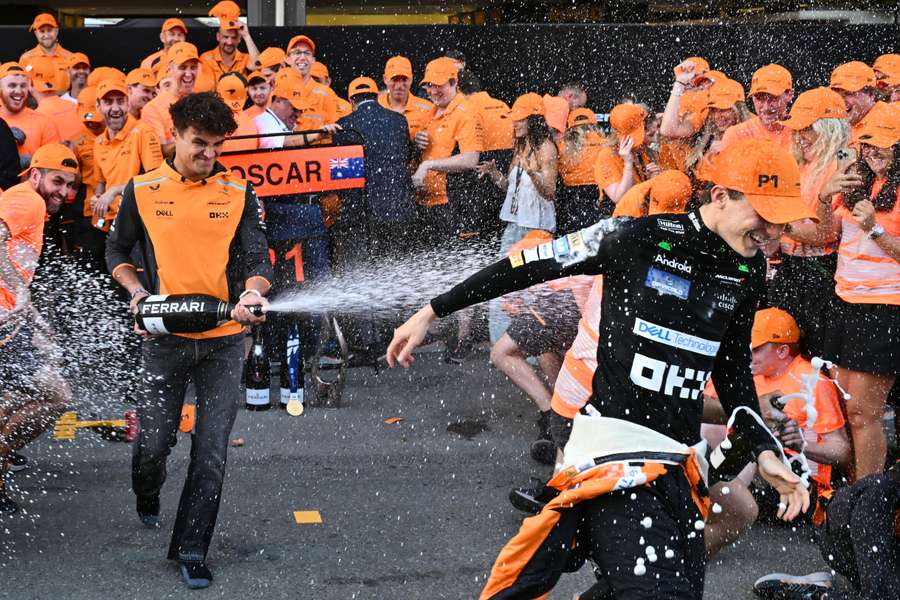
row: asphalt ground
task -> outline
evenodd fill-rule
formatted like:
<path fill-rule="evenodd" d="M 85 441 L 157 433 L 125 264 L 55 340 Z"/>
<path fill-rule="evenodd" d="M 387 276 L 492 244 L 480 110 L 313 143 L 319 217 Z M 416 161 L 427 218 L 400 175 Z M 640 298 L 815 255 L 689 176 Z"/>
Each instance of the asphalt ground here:
<path fill-rule="evenodd" d="M 234 598 L 361 599 L 476 599 L 499 549 L 517 530 L 523 517 L 506 501 L 509 489 L 547 471 L 528 457 L 528 445 L 536 433 L 534 409 L 527 400 L 487 364 L 487 354 L 481 350 L 460 366 L 445 365 L 436 353 L 422 353 L 411 371 L 352 369 L 341 409 L 309 409 L 297 419 L 275 410 L 256 414 L 241 410 L 231 438 L 243 438 L 244 446 L 231 448 L 221 511 L 208 562 L 216 578 L 208 590 L 190 591 L 183 587 L 175 564 L 165 559 L 175 509 L 186 471 L 190 438 L 182 433 L 169 461 L 169 477 L 162 495 L 162 529 L 144 530 L 136 518 L 130 484 L 130 446 L 102 441 L 95 433 L 80 431 L 75 441 L 53 441 L 47 434 L 27 449 L 32 468 L 11 477 L 10 492 L 25 506 L 21 514 L 0 518 L 0 599 Z M 772 571 L 804 573 L 824 568 L 808 528 L 754 526 L 742 540 L 721 552 L 708 568 L 705 598 L 736 600 L 754 597 L 750 589 L 755 578 Z M 590 586 L 594 578 L 587 569 L 563 577 L 550 598 L 567 599 Z M 297 524 L 295 511 L 318 511 L 322 523 Z M 404 420 L 386 424 L 394 416 Z"/>

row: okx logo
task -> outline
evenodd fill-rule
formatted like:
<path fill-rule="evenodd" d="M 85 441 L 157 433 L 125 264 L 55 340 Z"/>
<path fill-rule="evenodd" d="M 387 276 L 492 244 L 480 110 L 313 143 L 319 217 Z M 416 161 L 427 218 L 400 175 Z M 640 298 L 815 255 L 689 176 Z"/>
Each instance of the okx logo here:
<path fill-rule="evenodd" d="M 630 374 L 631 381 L 636 385 L 655 392 L 661 392 L 666 395 L 678 398 L 695 400 L 699 398 L 705 386 L 708 376 L 708 372 L 672 365 L 660 360 L 654 359 L 639 353 L 635 353 Z"/>

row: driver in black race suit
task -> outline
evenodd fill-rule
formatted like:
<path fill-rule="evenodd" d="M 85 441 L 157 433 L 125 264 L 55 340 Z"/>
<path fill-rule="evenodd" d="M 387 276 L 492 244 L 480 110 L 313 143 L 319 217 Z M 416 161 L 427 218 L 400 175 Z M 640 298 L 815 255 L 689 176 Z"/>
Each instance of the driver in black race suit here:
<path fill-rule="evenodd" d="M 705 482 L 705 450 L 699 447 L 703 386 L 711 374 L 729 419 L 727 455 L 758 461 L 760 473 L 780 494 L 779 517 L 789 521 L 809 508 L 809 496 L 800 479 L 786 466 L 780 446 L 750 408 L 759 406 L 750 371 L 750 337 L 754 314 L 764 290 L 766 262 L 759 249 L 782 234 L 786 223 L 814 216 L 814 211 L 800 202 L 799 166 L 788 152 L 767 141 L 745 140 L 722 151 L 710 172 L 709 202 L 685 215 L 659 215 L 642 219 L 610 219 L 488 266 L 449 291 L 435 298 L 396 331 L 387 354 L 389 364 L 408 367 L 431 322 L 463 308 L 544 281 L 577 274 L 603 274 L 604 282 L 596 373 L 587 412 L 576 415 L 564 452 L 563 466 L 547 485 L 561 492 L 536 516 L 528 518 L 497 559 L 481 599 L 537 598 L 551 590 L 562 573 L 578 567 L 589 555 L 607 592 L 600 597 L 636 599 L 702 599 L 706 559 L 703 530 L 709 502 Z"/>

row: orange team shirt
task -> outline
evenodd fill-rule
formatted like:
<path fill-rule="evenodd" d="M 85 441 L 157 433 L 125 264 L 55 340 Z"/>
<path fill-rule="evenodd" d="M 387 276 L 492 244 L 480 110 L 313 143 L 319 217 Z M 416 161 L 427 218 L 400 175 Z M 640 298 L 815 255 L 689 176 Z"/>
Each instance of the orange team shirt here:
<path fill-rule="evenodd" d="M 162 92 L 146 104 L 141 111 L 141 121 L 153 129 L 157 136 L 161 144 L 169 144 L 174 143 L 173 124 L 169 109 L 178 99 L 178 95 Z"/>
<path fill-rule="evenodd" d="M 57 142 L 61 141 L 57 126 L 50 118 L 27 107 L 16 113 L 12 113 L 0 104 L 0 116 L 6 121 L 10 128 L 15 127 L 21 130 L 25 135 L 25 143 L 18 147 L 20 157 L 31 157 L 37 149 L 46 144 Z"/>
<path fill-rule="evenodd" d="M 58 96 L 55 95 L 42 98 L 36 111 L 52 119 L 55 124 L 62 142 L 72 142 L 79 136 L 84 128 L 83 122 L 77 112 L 77 104 L 63 99 Z"/>
<path fill-rule="evenodd" d="M 814 406 L 817 412 L 816 420 L 812 427 L 808 427 L 806 405 L 802 398 L 791 398 L 785 406 L 783 413 L 798 424 L 807 443 L 822 443 L 824 435 L 838 430 L 844 427 L 845 421 L 839 401 L 837 389 L 833 382 L 820 375 L 814 391 Z M 772 392 L 779 391 L 786 395 L 802 392 L 801 375 L 806 375 L 814 371 L 811 363 L 799 354 L 784 373 L 777 377 L 754 376 L 754 381 L 758 397 Z M 819 492 L 830 488 L 831 474 L 831 466 L 818 464 L 809 460 L 813 479 L 819 483 Z M 790 454 L 795 454 L 790 450 L 785 450 Z"/>
<path fill-rule="evenodd" d="M 558 170 L 564 186 L 573 187 L 589 185 L 596 185 L 595 166 L 597 156 L 606 143 L 602 135 L 594 131 L 588 131 L 585 136 L 579 153 L 571 155 L 566 153 L 566 146 L 563 142 L 558 143 L 559 158 L 558 163 Z"/>
<path fill-rule="evenodd" d="M 316 82 L 311 77 L 305 85 L 303 92 L 303 102 L 305 106 L 300 115 L 295 126 L 295 131 L 307 131 L 321 129 L 323 125 L 336 123 L 337 117 L 337 96 L 331 89 Z"/>
<path fill-rule="evenodd" d="M 679 116 L 683 117 L 692 126 L 694 134 L 701 129 L 708 115 L 709 110 L 707 105 L 709 100 L 707 90 L 693 90 L 685 92 L 682 96 L 679 106 Z"/>
<path fill-rule="evenodd" d="M 748 139 L 761 139 L 771 141 L 779 145 L 786 150 L 791 151 L 792 145 L 792 130 L 783 126 L 777 131 L 772 131 L 764 127 L 758 116 L 754 116 L 746 121 L 729 127 L 725 132 L 722 138 L 721 149 L 723 149 L 733 142 Z"/>
<path fill-rule="evenodd" d="M 205 52 L 200 55 L 200 62 L 208 67 L 213 76 L 213 79 L 216 83 L 226 72 L 236 72 L 246 76 L 250 72 L 248 69 L 249 56 L 235 48 L 234 59 L 230 68 L 225 64 L 219 46 L 215 48 Z"/>
<path fill-rule="evenodd" d="M 95 139 L 94 154 L 97 182 L 105 182 L 106 188 L 126 184 L 132 177 L 159 167 L 164 160 L 158 136 L 149 126 L 129 115 L 124 126 L 113 139 L 109 139 L 108 131 Z M 111 204 L 106 214 L 103 229 L 107 232 L 118 212 L 121 194 Z M 92 221 L 96 226 L 96 217 Z"/>
<path fill-rule="evenodd" d="M 335 96 L 336 108 L 336 119 L 339 119 L 352 113 L 353 111 L 352 106 L 350 102 L 338 96 Z"/>
<path fill-rule="evenodd" d="M 46 205 L 43 199 L 33 188 L 28 181 L 11 187 L 0 195 L 0 218 L 9 232 L 9 239 L 5 242 L 7 255 L 14 268 L 27 284 L 31 282 L 41 254 L 44 224 L 46 217 Z M 0 278 L 0 313 L 14 309 L 16 305 L 15 295 L 4 281 Z"/>
<path fill-rule="evenodd" d="M 407 103 L 403 113 L 407 120 L 411 139 L 420 131 L 425 130 L 436 112 L 436 108 L 434 104 L 427 100 L 417 97 L 410 93 L 408 96 Z M 382 107 L 392 110 L 388 100 L 388 94 L 381 94 L 378 98 L 379 103 Z"/>
<path fill-rule="evenodd" d="M 452 157 L 457 149 L 460 154 L 473 151 L 480 152 L 483 148 L 483 134 L 478 116 L 472 107 L 467 106 L 463 95 L 458 92 L 443 112 L 434 116 L 426 128 L 429 138 L 429 145 L 422 154 L 421 160 L 442 159 Z M 418 202 L 425 206 L 448 204 L 445 173 L 429 170 L 425 178 L 424 189 L 419 195 Z"/>
<path fill-rule="evenodd" d="M 465 102 L 477 110 L 480 117 L 484 143 L 482 151 L 510 150 L 513 146 L 513 130 L 512 121 L 509 116 L 510 107 L 501 100 L 493 98 L 486 92 L 478 92 L 468 97 Z"/>
<path fill-rule="evenodd" d="M 684 171 L 687 158 L 690 151 L 690 146 L 682 139 L 677 139 L 663 138 L 660 144 L 658 164 L 662 170 L 675 170 Z"/>
<path fill-rule="evenodd" d="M 252 106 L 248 108 L 243 110 L 242 114 L 243 114 L 250 118 L 251 120 L 256 117 L 262 114 L 266 109 L 266 107 L 260 107 L 256 105 L 252 105 Z"/>
<path fill-rule="evenodd" d="M 813 177 L 812 164 L 805 164 L 800 167 L 801 177 L 801 199 L 811 210 L 816 211 L 819 203 L 819 193 L 824 186 L 837 170 L 837 161 L 832 159 L 817 176 Z M 830 243 L 823 246 L 813 246 L 797 242 L 786 235 L 781 236 L 781 253 L 796 256 L 821 256 L 833 253 L 836 248 L 836 243 Z M 840 202 L 835 198 L 832 203 L 832 210 L 836 209 Z M 813 222 L 805 220 L 802 222 Z"/>
<path fill-rule="evenodd" d="M 597 154 L 594 166 L 594 180 L 599 189 L 600 197 L 603 197 L 604 189 L 609 186 L 618 183 L 622 179 L 624 171 L 624 161 L 613 148 L 607 145 L 600 148 Z M 644 181 L 643 171 L 638 167 L 642 160 L 641 156 L 639 156 L 633 167 L 635 184 Z"/>
<path fill-rule="evenodd" d="M 841 199 L 841 204 L 835 211 L 835 216 L 840 222 L 841 235 L 838 250 L 838 263 L 835 275 L 837 295 L 849 303 L 866 303 L 900 305 L 900 263 L 887 255 L 859 226 L 853 218 Z M 891 211 L 876 211 L 875 220 L 892 236 L 900 236 L 900 190 L 898 190 L 898 198 Z M 869 198 L 875 198 L 886 181 L 882 179 L 875 182 Z"/>
<path fill-rule="evenodd" d="M 43 56 L 48 56 L 54 59 L 54 62 L 63 59 L 67 59 L 74 54 L 67 50 L 57 43 L 55 48 L 52 54 L 48 55 L 44 52 L 43 47 L 39 44 L 22 54 L 19 59 L 19 64 L 23 65 L 32 59 Z"/>
<path fill-rule="evenodd" d="M 90 205 L 90 199 L 94 194 L 97 182 L 97 171 L 94 158 L 94 146 L 97 136 L 85 127 L 84 127 L 80 135 L 74 141 L 74 150 L 80 167 L 82 182 L 85 186 L 85 196 L 86 200 L 83 207 L 83 215 L 87 217 L 92 216 L 92 211 Z"/>
<path fill-rule="evenodd" d="M 259 132 L 253 120 L 254 117 L 249 116 L 247 111 L 242 111 L 234 115 L 238 127 L 231 136 L 257 135 Z M 259 144 L 258 139 L 246 139 L 244 140 L 226 140 L 223 145 L 223 152 L 229 152 L 255 150 L 259 148 Z"/>

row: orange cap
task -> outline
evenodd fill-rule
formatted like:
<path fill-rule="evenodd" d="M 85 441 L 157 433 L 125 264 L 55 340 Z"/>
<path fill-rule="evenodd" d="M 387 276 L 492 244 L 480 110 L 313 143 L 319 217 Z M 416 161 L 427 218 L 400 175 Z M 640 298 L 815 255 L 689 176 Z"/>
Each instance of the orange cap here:
<path fill-rule="evenodd" d="M 71 68 L 79 64 L 86 64 L 89 68 L 91 65 L 90 60 L 86 54 L 80 52 L 72 53 L 67 62 L 67 67 Z"/>
<path fill-rule="evenodd" d="M 169 18 L 164 21 L 161 28 L 161 32 L 166 32 L 178 28 L 182 29 L 187 34 L 187 28 L 185 24 L 181 19 L 177 18 Z"/>
<path fill-rule="evenodd" d="M 798 131 L 813 125 L 817 120 L 825 118 L 848 118 L 846 106 L 842 98 L 837 92 L 825 87 L 819 87 L 806 91 L 799 95 L 793 104 L 788 118 L 780 122 L 784 126 Z"/>
<path fill-rule="evenodd" d="M 79 168 L 77 159 L 74 153 L 66 146 L 60 143 L 49 143 L 42 146 L 34 152 L 29 167 L 23 170 L 18 176 L 26 176 L 32 168 L 40 168 L 47 169 L 75 174 L 79 173 Z"/>
<path fill-rule="evenodd" d="M 268 47 L 259 54 L 258 61 L 260 65 L 260 68 L 271 68 L 282 64 L 285 57 L 285 51 L 278 47 Z"/>
<path fill-rule="evenodd" d="M 374 80 L 368 77 L 356 77 L 350 84 L 348 90 L 348 99 L 358 94 L 367 93 L 378 94 L 378 85 Z"/>
<path fill-rule="evenodd" d="M 287 51 L 288 53 L 297 45 L 302 43 L 308 45 L 310 49 L 313 54 L 315 54 L 316 48 L 315 44 L 312 39 L 305 35 L 298 35 L 293 37 L 292 37 L 287 46 Z"/>
<path fill-rule="evenodd" d="M 545 108 L 544 99 L 534 92 L 521 95 L 515 101 L 509 113 L 509 118 L 514 121 L 518 120 L 522 120 L 534 115 L 545 115 Z"/>
<path fill-rule="evenodd" d="M 650 181 L 650 189 L 648 194 L 649 202 L 649 214 L 674 213 L 684 212 L 686 205 L 692 194 L 692 185 L 689 177 L 682 172 L 674 169 L 662 171 Z"/>
<path fill-rule="evenodd" d="M 852 93 L 868 87 L 874 86 L 876 81 L 875 73 L 873 69 L 861 61 L 852 61 L 841 65 L 835 68 L 832 73 L 829 87 L 846 91 Z"/>
<path fill-rule="evenodd" d="M 736 103 L 745 101 L 745 96 L 743 86 L 737 81 L 725 78 L 726 79 L 714 80 L 713 84 L 709 89 L 707 93 L 707 108 L 728 109 L 733 108 Z"/>
<path fill-rule="evenodd" d="M 247 91 L 241 78 L 234 74 L 226 74 L 217 83 L 216 90 L 231 110 L 235 112 L 242 110 L 247 99 Z"/>
<path fill-rule="evenodd" d="M 406 57 L 397 55 L 389 59 L 385 65 L 384 72 L 384 78 L 389 80 L 395 78 L 393 77 L 402 76 L 412 80 L 413 75 L 412 66 L 410 61 Z"/>
<path fill-rule="evenodd" d="M 37 30 L 45 26 L 50 26 L 58 29 L 58 24 L 55 18 L 52 14 L 46 13 L 42 13 L 37 15 L 30 26 L 29 31 Z"/>
<path fill-rule="evenodd" d="M 591 124 L 597 125 L 596 115 L 591 109 L 583 108 L 577 108 L 569 113 L 567 121 L 567 125 L 569 128 L 580 125 Z"/>
<path fill-rule="evenodd" d="M 728 78 L 723 72 L 715 70 L 710 70 L 694 78 L 693 82 L 692 82 L 695 86 L 707 80 L 716 83 L 716 82 L 728 79 Z"/>
<path fill-rule="evenodd" d="M 816 219 L 814 210 L 800 200 L 800 171 L 797 163 L 789 151 L 769 140 L 747 139 L 731 143 L 716 156 L 706 175 L 713 183 L 731 190 L 742 192 L 751 205 L 762 218 L 773 224 L 784 224 L 807 218 Z"/>
<path fill-rule="evenodd" d="M 776 308 L 767 308 L 756 312 L 751 332 L 751 348 L 755 349 L 767 343 L 789 344 L 800 342 L 800 330 L 794 318 L 786 311 Z"/>
<path fill-rule="evenodd" d="M 610 125 L 618 135 L 620 139 L 629 136 L 632 138 L 635 148 L 641 146 L 645 139 L 645 133 L 644 122 L 647 116 L 646 110 L 635 104 L 619 104 L 612 109 L 609 116 Z"/>
<path fill-rule="evenodd" d="M 873 65 L 877 80 L 876 84 L 880 87 L 893 86 L 900 85 L 900 54 L 885 54 L 877 58 Z"/>
<path fill-rule="evenodd" d="M 97 99 L 97 88 L 93 86 L 85 86 L 77 96 L 78 105 L 77 106 L 77 113 L 82 116 L 82 120 L 85 121 L 98 123 L 103 121 L 102 116 L 97 109 L 96 103 Z"/>
<path fill-rule="evenodd" d="M 0 64 L 0 79 L 10 75 L 19 75 L 27 77 L 29 76 L 25 68 L 17 62 L 12 61 Z"/>
<path fill-rule="evenodd" d="M 39 56 L 29 60 L 28 72 L 34 89 L 39 92 L 46 92 L 57 91 L 57 67 L 56 62 L 53 58 L 45 56 Z"/>
<path fill-rule="evenodd" d="M 853 141 L 875 146 L 881 148 L 889 148 L 900 142 L 900 105 L 893 103 L 877 102 L 859 123 L 853 137 Z"/>
<path fill-rule="evenodd" d="M 252 86 L 256 80 L 261 80 L 266 83 L 267 79 L 260 71 L 253 71 L 248 75 L 247 80 L 248 88 L 251 84 Z"/>
<path fill-rule="evenodd" d="M 456 79 L 458 76 L 458 69 L 455 61 L 446 57 L 440 57 L 429 62 L 426 66 L 425 73 L 421 83 L 423 85 L 429 84 L 434 85 L 444 85 L 451 79 Z"/>
<path fill-rule="evenodd" d="M 127 88 L 124 82 L 118 79 L 113 78 L 109 79 L 106 79 L 98 84 L 96 96 L 98 100 L 104 97 L 111 92 L 119 92 L 127 97 Z"/>
<path fill-rule="evenodd" d="M 211 8 L 208 14 L 209 16 L 218 18 L 222 29 L 237 29 L 239 25 L 239 19 L 241 12 L 240 8 L 236 3 L 231 0 L 222 0 Z"/>
<path fill-rule="evenodd" d="M 93 70 L 89 75 L 87 79 L 87 85 L 92 86 L 98 86 L 100 82 L 106 79 L 118 79 L 125 81 L 126 77 L 124 73 L 116 68 L 102 66 Z"/>
<path fill-rule="evenodd" d="M 139 84 L 148 87 L 155 87 L 157 83 L 155 76 L 151 70 L 142 68 L 137 68 L 130 71 L 127 75 L 125 82 L 126 85 L 135 85 Z"/>
<path fill-rule="evenodd" d="M 196 46 L 188 42 L 178 42 L 170 47 L 166 55 L 166 63 L 180 65 L 190 60 L 200 60 Z"/>
<path fill-rule="evenodd" d="M 774 96 L 778 96 L 793 88 L 793 83 L 791 73 L 785 68 L 776 64 L 769 64 L 755 71 L 752 77 L 751 86 L 749 97 L 759 93 L 767 93 Z"/>
<path fill-rule="evenodd" d="M 306 103 L 304 102 L 302 85 L 298 78 L 286 77 L 277 77 L 272 93 L 272 97 L 279 97 L 287 99 L 295 109 L 302 110 L 306 107 Z"/>
<path fill-rule="evenodd" d="M 310 71 L 310 76 L 316 79 L 324 79 L 329 77 L 329 73 L 326 65 L 316 60 L 311 66 Z"/>
<path fill-rule="evenodd" d="M 690 57 L 685 59 L 681 63 L 689 61 L 694 64 L 694 72 L 695 76 L 700 76 L 710 70 L 708 62 L 704 59 L 700 57 Z M 679 63 L 674 70 L 676 77 L 682 74 L 683 70 Z"/>

